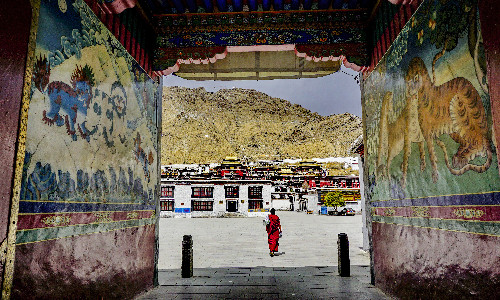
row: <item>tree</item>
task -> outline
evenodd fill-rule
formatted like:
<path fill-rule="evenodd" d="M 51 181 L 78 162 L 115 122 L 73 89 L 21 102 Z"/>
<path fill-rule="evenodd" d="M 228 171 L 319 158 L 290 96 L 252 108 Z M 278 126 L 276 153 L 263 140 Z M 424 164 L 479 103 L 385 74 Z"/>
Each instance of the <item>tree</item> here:
<path fill-rule="evenodd" d="M 337 191 L 332 191 L 334 192 L 328 192 L 325 196 L 324 200 L 324 204 L 329 207 L 334 207 L 336 211 L 337 209 L 337 207 L 346 205 L 345 204 L 345 202 L 343 198 L 343 194 L 341 192 Z"/>

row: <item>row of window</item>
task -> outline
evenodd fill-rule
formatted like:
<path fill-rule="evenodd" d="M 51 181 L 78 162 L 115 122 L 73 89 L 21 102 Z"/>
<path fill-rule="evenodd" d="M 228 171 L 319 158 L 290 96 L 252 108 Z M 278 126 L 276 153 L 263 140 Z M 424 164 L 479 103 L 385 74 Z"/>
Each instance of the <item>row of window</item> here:
<path fill-rule="evenodd" d="M 213 187 L 192 187 L 192 191 L 191 198 L 213 198 Z M 262 199 L 262 186 L 248 186 L 248 199 Z M 225 186 L 225 198 L 239 198 L 239 186 Z M 174 198 L 174 186 L 161 186 L 161 197 L 168 198 Z"/>
<path fill-rule="evenodd" d="M 191 210 L 194 211 L 213 211 L 213 205 L 214 201 L 202 201 L 196 200 L 191 202 Z M 161 211 L 174 211 L 174 201 L 172 200 L 161 200 L 160 203 L 160 207 Z M 248 209 L 262 209 L 263 207 L 263 200 L 249 200 L 248 203 Z"/>

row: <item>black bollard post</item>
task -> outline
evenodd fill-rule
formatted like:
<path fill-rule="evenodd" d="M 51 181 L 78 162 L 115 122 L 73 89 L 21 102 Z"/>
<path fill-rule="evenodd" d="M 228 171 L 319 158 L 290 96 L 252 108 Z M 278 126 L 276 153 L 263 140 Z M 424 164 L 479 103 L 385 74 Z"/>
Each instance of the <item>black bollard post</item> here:
<path fill-rule="evenodd" d="M 184 235 L 183 237 L 182 248 L 182 263 L 181 272 L 182 278 L 189 278 L 193 276 L 193 250 L 192 248 L 193 244 L 192 237 L 191 235 Z"/>
<path fill-rule="evenodd" d="M 340 276 L 343 277 L 350 277 L 350 269 L 349 248 L 349 244 L 348 237 L 346 233 L 339 233 L 338 236 L 338 271 Z"/>

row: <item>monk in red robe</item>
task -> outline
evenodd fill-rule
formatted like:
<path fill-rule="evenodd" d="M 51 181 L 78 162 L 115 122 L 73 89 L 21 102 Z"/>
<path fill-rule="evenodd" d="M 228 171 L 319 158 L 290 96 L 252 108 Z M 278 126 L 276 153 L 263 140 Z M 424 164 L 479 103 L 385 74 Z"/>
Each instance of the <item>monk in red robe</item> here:
<path fill-rule="evenodd" d="M 266 226 L 266 230 L 268 234 L 268 241 L 270 252 L 270 256 L 273 257 L 278 250 L 279 243 L 278 242 L 282 231 L 279 217 L 275 214 L 275 210 L 273 207 L 270 212 L 271 214 L 267 217 L 269 218 L 269 222 Z"/>

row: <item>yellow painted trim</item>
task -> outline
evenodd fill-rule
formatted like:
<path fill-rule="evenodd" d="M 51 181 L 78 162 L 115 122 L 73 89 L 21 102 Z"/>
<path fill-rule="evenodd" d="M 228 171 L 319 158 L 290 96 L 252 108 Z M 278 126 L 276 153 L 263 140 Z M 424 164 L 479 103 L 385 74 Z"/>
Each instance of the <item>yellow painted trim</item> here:
<path fill-rule="evenodd" d="M 73 237 L 87 235 L 94 234 L 98 234 L 115 231 L 124 229 L 137 228 L 147 226 L 153 226 L 156 224 L 152 223 L 154 224 L 147 224 L 136 226 L 132 226 L 114 229 L 100 231 L 98 232 L 87 233 L 81 234 L 76 234 L 71 236 L 54 238 L 50 239 L 43 240 L 30 242 L 15 244 L 18 245 L 23 245 L 30 244 L 47 241 L 56 240 L 67 238 L 71 238 Z"/>
<path fill-rule="evenodd" d="M 427 229 L 431 229 L 445 231 L 451 232 L 466 233 L 472 234 L 485 236 L 500 237 L 500 235 L 496 235 L 483 233 L 478 233 L 466 231 L 453 230 L 437 228 L 433 227 L 417 226 L 409 225 L 405 224 L 389 223 L 385 222 L 371 221 L 374 223 L 378 223 L 394 225 L 401 226 L 409 227 L 413 227 Z"/>
<path fill-rule="evenodd" d="M 12 189 L 12 194 L 7 237 L 7 252 L 5 256 L 5 260 L 2 287 L 2 295 L 1 299 L 10 299 L 14 272 L 15 254 L 17 223 L 19 210 L 20 194 L 24 161 L 25 156 L 28 115 L 31 93 L 31 87 L 33 67 L 35 60 L 36 34 L 37 35 L 40 4 L 40 0 L 30 0 L 32 17 L 31 22 L 30 35 L 28 43 L 28 47 L 22 99 L 19 120 L 19 128 L 17 142 L 16 156 L 14 170 L 14 177 Z"/>

